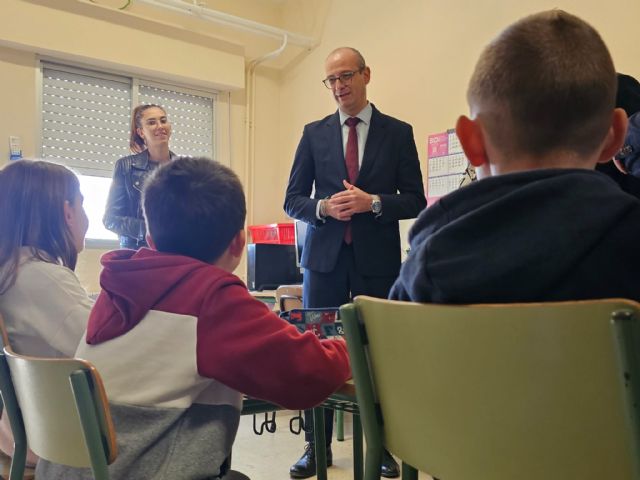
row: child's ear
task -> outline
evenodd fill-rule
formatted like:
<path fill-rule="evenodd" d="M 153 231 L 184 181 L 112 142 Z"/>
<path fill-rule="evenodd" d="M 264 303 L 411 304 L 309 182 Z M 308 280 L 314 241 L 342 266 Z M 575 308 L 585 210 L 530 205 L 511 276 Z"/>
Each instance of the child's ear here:
<path fill-rule="evenodd" d="M 607 162 L 618 153 L 624 144 L 628 123 L 628 119 L 625 111 L 620 108 L 615 108 L 612 114 L 611 123 L 604 141 L 602 147 L 598 160 L 599 163 L 603 163 Z"/>
<path fill-rule="evenodd" d="M 242 257 L 246 243 L 246 237 L 245 230 L 241 228 L 233 238 L 229 246 L 229 251 L 232 255 L 236 257 Z"/>
<path fill-rule="evenodd" d="M 157 250 L 156 246 L 150 233 L 147 233 L 145 237 L 147 242 L 147 243 L 151 249 L 156 250 Z"/>
<path fill-rule="evenodd" d="M 486 151 L 485 141 L 481 127 L 477 120 L 473 120 L 463 115 L 458 118 L 456 125 L 456 132 L 463 150 L 470 163 L 475 167 L 480 167 L 488 163 L 488 157 Z"/>
<path fill-rule="evenodd" d="M 64 216 L 65 222 L 68 228 L 72 228 L 72 227 L 74 223 L 74 214 L 73 209 L 71 204 L 72 203 L 67 200 L 65 200 L 63 210 L 64 208 Z"/>

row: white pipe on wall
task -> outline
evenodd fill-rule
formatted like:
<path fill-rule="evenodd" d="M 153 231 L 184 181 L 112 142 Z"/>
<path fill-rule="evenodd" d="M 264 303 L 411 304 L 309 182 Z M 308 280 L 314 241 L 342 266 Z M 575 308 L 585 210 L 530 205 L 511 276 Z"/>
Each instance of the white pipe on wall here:
<path fill-rule="evenodd" d="M 253 206 L 255 175 L 255 131 L 254 127 L 255 113 L 255 71 L 258 65 L 265 61 L 278 56 L 284 51 L 288 43 L 288 35 L 284 34 L 282 43 L 279 48 L 256 59 L 248 63 L 246 77 L 246 116 L 247 120 L 246 131 L 246 147 L 245 164 L 246 186 L 246 200 L 248 208 L 247 217 L 247 224 L 252 225 L 254 221 L 254 210 Z"/>
<path fill-rule="evenodd" d="M 183 14 L 200 18 L 205 20 L 223 25 L 229 26 L 256 34 L 267 36 L 278 39 L 282 38 L 286 36 L 288 43 L 294 45 L 306 48 L 313 48 L 317 43 L 314 39 L 250 20 L 207 8 L 199 5 L 186 3 L 180 0 L 135 0 L 138 2 L 147 4 L 155 7 L 168 9 Z"/>

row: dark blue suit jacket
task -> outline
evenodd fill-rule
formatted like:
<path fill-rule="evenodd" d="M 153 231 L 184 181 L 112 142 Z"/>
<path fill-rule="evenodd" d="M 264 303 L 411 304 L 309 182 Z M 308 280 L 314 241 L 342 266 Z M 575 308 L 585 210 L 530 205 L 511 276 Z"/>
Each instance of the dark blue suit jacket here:
<path fill-rule="evenodd" d="M 416 217 L 426 205 L 422 177 L 411 125 L 382 114 L 374 106 L 360 171 L 355 186 L 371 194 L 380 195 L 382 202 L 382 214 L 377 219 L 371 211 L 352 216 L 352 236 L 356 267 L 363 276 L 395 276 L 399 272 L 401 256 L 398 220 Z M 297 149 L 289 180 L 284 207 L 287 215 L 309 223 L 301 263 L 302 267 L 319 272 L 329 272 L 334 269 L 343 240 L 346 223 L 328 217 L 324 223 L 316 218 L 316 206 L 318 201 L 345 189 L 341 181 L 348 178 L 344 159 L 342 135 L 338 111 L 331 115 L 305 126 L 302 138 Z M 315 193 L 310 196 L 315 182 Z"/>

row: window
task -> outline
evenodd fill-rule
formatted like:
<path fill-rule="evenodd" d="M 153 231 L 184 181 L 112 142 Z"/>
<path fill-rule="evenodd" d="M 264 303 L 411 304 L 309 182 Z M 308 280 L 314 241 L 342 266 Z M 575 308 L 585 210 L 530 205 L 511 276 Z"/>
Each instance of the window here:
<path fill-rule="evenodd" d="M 150 103 L 158 104 L 166 110 L 173 127 L 170 147 L 173 152 L 180 155 L 203 156 L 214 158 L 215 94 L 176 87 L 144 80 L 114 75 L 50 63 L 42 61 L 42 113 L 41 158 L 64 164 L 73 169 L 78 175 L 90 224 L 87 236 L 89 245 L 100 245 L 92 240 L 113 242 L 117 236 L 103 228 L 102 221 L 114 166 L 117 159 L 130 154 L 128 146 L 131 111 L 135 105 Z"/>
<path fill-rule="evenodd" d="M 139 87 L 138 104 L 157 104 L 165 108 L 172 126 L 171 150 L 180 155 L 214 157 L 213 142 L 213 123 L 214 107 L 213 98 L 142 84 Z"/>

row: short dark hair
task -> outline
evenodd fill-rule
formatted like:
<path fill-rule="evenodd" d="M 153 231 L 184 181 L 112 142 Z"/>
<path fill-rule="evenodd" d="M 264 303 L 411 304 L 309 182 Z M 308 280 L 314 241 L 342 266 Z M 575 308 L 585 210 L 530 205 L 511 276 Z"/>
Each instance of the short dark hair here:
<path fill-rule="evenodd" d="M 640 82 L 632 76 L 620 73 L 617 73 L 617 84 L 616 107 L 623 108 L 629 117 L 640 111 Z"/>
<path fill-rule="evenodd" d="M 485 48 L 476 66 L 467 93 L 470 105 L 479 107 L 479 116 L 483 119 L 489 136 L 497 148 L 507 153 L 527 153 L 540 156 L 558 149 L 565 149 L 582 155 L 591 153 L 602 142 L 610 125 L 616 94 L 616 76 L 610 53 L 597 31 L 584 21 L 562 10 L 551 10 L 526 17 L 507 28 Z"/>
<path fill-rule="evenodd" d="M 179 157 L 159 167 L 151 174 L 145 184 L 143 191 L 143 207 L 148 230 L 158 251 L 185 255 L 211 264 L 222 255 L 234 237 L 244 226 L 246 211 L 245 197 L 240 180 L 231 169 L 215 161 L 202 157 Z"/>
<path fill-rule="evenodd" d="M 80 193 L 79 181 L 75 174 L 64 166 L 43 161 L 24 160 L 13 161 L 0 170 L 0 203 L 2 210 L 0 217 L 0 295 L 9 289 L 15 282 L 19 267 L 20 251 L 21 247 L 30 247 L 33 255 L 40 260 L 59 263 L 74 271 L 78 254 L 72 233 L 66 222 L 64 208 L 65 200 L 72 204 Z"/>

